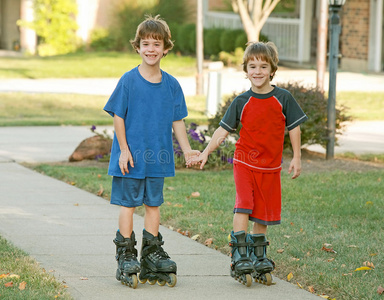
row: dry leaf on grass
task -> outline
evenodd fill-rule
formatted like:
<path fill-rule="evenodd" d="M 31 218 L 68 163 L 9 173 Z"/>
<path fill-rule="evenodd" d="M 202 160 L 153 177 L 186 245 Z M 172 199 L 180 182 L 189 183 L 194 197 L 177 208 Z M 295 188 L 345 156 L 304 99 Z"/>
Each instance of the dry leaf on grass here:
<path fill-rule="evenodd" d="M 6 287 L 13 287 L 13 282 L 11 281 L 6 283 L 3 285 Z"/>
<path fill-rule="evenodd" d="M 196 192 L 192 192 L 191 195 L 193 197 L 199 197 L 200 195 L 200 194 L 197 190 Z"/>
<path fill-rule="evenodd" d="M 212 244 L 213 242 L 213 238 L 209 238 L 203 243 L 207 246 L 208 246 Z"/>
<path fill-rule="evenodd" d="M 24 281 L 20 283 L 19 286 L 19 290 L 24 290 L 26 287 L 27 283 Z"/>
<path fill-rule="evenodd" d="M 381 286 L 379 286 L 377 290 L 377 293 L 380 295 L 384 293 L 384 288 Z"/>
<path fill-rule="evenodd" d="M 293 276 L 292 272 L 287 275 L 287 280 L 290 281 L 293 277 Z"/>

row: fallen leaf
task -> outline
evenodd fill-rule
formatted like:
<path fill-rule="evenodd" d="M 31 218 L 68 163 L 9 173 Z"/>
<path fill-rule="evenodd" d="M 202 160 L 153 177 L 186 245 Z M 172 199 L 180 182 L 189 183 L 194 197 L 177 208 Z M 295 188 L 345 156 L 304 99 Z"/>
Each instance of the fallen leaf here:
<path fill-rule="evenodd" d="M 168 205 L 168 206 L 172 205 L 172 203 L 168 201 L 167 200 L 166 205 Z"/>
<path fill-rule="evenodd" d="M 301 259 L 293 257 L 290 259 L 293 261 L 299 261 Z"/>
<path fill-rule="evenodd" d="M 324 243 L 323 246 L 326 247 L 331 247 L 332 245 L 333 244 Z"/>
<path fill-rule="evenodd" d="M 328 252 L 334 253 L 338 253 L 332 248 L 326 248 L 324 245 L 321 250 Z"/>
<path fill-rule="evenodd" d="M 86 277 L 80 277 L 80 280 L 88 280 L 88 278 Z"/>
<path fill-rule="evenodd" d="M 19 290 L 24 290 L 26 288 L 26 284 L 28 284 L 24 281 L 20 283 L 19 286 Z"/>
<path fill-rule="evenodd" d="M 11 281 L 9 282 L 4 284 L 5 287 L 12 287 L 13 286 L 13 282 Z"/>
<path fill-rule="evenodd" d="M 384 293 L 384 288 L 381 286 L 379 286 L 377 290 L 377 293 L 380 295 Z"/>
<path fill-rule="evenodd" d="M 100 178 L 103 176 L 100 174 L 98 174 L 97 177 Z"/>
<path fill-rule="evenodd" d="M 341 275 L 345 276 L 352 276 L 354 274 L 350 273 L 345 273 Z"/>
<path fill-rule="evenodd" d="M 366 262 L 363 262 L 363 266 L 366 266 L 371 268 L 374 269 L 375 267 L 373 263 L 368 261 L 364 261 Z"/>
<path fill-rule="evenodd" d="M 167 189 L 172 191 L 176 189 L 175 188 L 171 186 L 169 187 L 167 187 Z"/>
<path fill-rule="evenodd" d="M 100 188 L 98 192 L 97 191 L 97 196 L 100 196 L 101 197 L 104 192 L 103 186 L 100 184 Z"/>
<path fill-rule="evenodd" d="M 209 238 L 203 243 L 207 246 L 208 246 L 212 244 L 213 242 L 213 238 Z"/>
<path fill-rule="evenodd" d="M 5 274 L 0 274 L 0 279 L 5 278 L 9 276 L 9 273 L 3 273 Z"/>
<path fill-rule="evenodd" d="M 335 260 L 335 258 L 331 258 L 327 260 L 327 262 L 331 262 Z"/>
<path fill-rule="evenodd" d="M 173 205 L 175 207 L 182 208 L 183 206 L 184 205 L 178 203 Z"/>
<path fill-rule="evenodd" d="M 287 280 L 290 281 L 293 277 L 293 276 L 292 272 L 287 275 Z"/>
<path fill-rule="evenodd" d="M 75 203 L 74 206 L 79 206 L 79 204 L 77 203 Z"/>
<path fill-rule="evenodd" d="M 373 202 L 371 201 L 367 201 L 366 204 L 368 206 L 372 206 L 373 204 Z"/>
<path fill-rule="evenodd" d="M 191 195 L 193 197 L 199 197 L 200 195 L 200 193 L 198 192 L 192 192 Z"/>
<path fill-rule="evenodd" d="M 298 282 L 297 283 L 298 287 L 302 289 L 303 289 L 302 285 Z"/>
<path fill-rule="evenodd" d="M 292 236 L 286 235 L 283 236 L 286 238 L 290 238 Z"/>
<path fill-rule="evenodd" d="M 309 292 L 314 293 L 315 293 L 315 290 L 313 286 L 309 286 L 308 289 Z"/>
<path fill-rule="evenodd" d="M 357 248 L 357 246 L 355 245 L 350 245 L 346 247 L 353 248 Z"/>
<path fill-rule="evenodd" d="M 368 270 L 372 270 L 372 268 L 365 266 L 358 268 L 353 271 L 361 271 Z"/>
<path fill-rule="evenodd" d="M 190 238 L 195 241 L 197 241 L 199 239 L 200 235 L 198 234 L 195 235 Z"/>
<path fill-rule="evenodd" d="M 20 277 L 20 276 L 16 274 L 13 274 L 9 275 L 10 278 L 14 278 L 19 279 Z"/>
<path fill-rule="evenodd" d="M 278 248 L 277 253 L 283 253 L 284 251 L 284 249 L 279 249 Z"/>

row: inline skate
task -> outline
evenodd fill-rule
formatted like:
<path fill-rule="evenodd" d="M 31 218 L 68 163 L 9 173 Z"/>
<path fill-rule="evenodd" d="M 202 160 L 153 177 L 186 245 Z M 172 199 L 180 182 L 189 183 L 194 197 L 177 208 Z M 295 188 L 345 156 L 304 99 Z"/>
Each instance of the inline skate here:
<path fill-rule="evenodd" d="M 252 275 L 256 283 L 257 282 L 268 285 L 268 286 L 272 284 L 272 277 L 271 273 L 275 268 L 275 264 L 273 260 L 267 258 L 266 253 L 266 248 L 269 244 L 264 234 L 249 234 L 249 238 L 251 242 L 249 255 L 253 262 L 255 272 Z"/>
<path fill-rule="evenodd" d="M 164 243 L 162 239 L 162 235 L 158 232 L 158 236 L 154 236 L 150 233 L 143 229 L 143 239 L 142 243 L 140 263 L 141 263 L 141 271 L 139 275 L 139 282 L 143 284 L 148 281 L 148 283 L 152 285 L 156 283 L 156 282 L 161 286 L 165 285 L 166 282 L 168 286 L 173 287 L 176 285 L 177 280 L 176 273 L 177 267 L 175 262 L 171 260 L 169 255 L 163 250 L 162 246 Z"/>
<path fill-rule="evenodd" d="M 251 274 L 254 273 L 254 267 L 251 259 L 249 255 L 250 251 L 249 250 L 250 245 L 250 241 L 247 234 L 243 231 L 233 232 L 232 230 L 230 237 L 231 239 L 228 245 L 232 248 L 231 253 L 231 259 L 230 272 L 231 276 L 248 287 L 252 284 L 252 278 Z"/>
<path fill-rule="evenodd" d="M 116 258 L 118 267 L 116 273 L 116 279 L 122 282 L 121 283 L 133 288 L 134 289 L 137 287 L 138 283 L 137 275 L 140 271 L 140 265 L 137 259 L 137 251 L 135 248 L 136 242 L 135 238 L 135 234 L 133 231 L 130 238 L 124 238 L 118 230 L 116 236 L 116 237 L 113 241 L 116 246 Z"/>

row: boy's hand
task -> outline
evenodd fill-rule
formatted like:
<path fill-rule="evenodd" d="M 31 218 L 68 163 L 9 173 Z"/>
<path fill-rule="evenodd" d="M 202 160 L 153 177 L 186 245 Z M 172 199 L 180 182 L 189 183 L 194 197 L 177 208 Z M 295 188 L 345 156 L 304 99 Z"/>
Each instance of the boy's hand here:
<path fill-rule="evenodd" d="M 200 164 L 200 169 L 204 169 L 203 168 L 207 161 L 208 157 L 208 155 L 204 152 L 197 156 L 196 156 L 187 161 L 187 166 L 189 167 L 198 164 Z"/>
<path fill-rule="evenodd" d="M 292 170 L 294 171 L 292 177 L 292 179 L 294 179 L 300 176 L 301 170 L 301 159 L 299 158 L 293 158 L 290 164 L 289 168 L 288 173 L 291 174 Z"/>
<path fill-rule="evenodd" d="M 130 149 L 122 149 L 121 152 L 119 160 L 119 166 L 122 173 L 124 175 L 129 173 L 128 166 L 128 162 L 133 169 L 134 166 L 133 158 L 132 156 L 129 150 Z"/>
<path fill-rule="evenodd" d="M 188 161 L 192 160 L 194 158 L 199 156 L 200 155 L 200 151 L 196 150 L 188 150 L 190 151 L 185 151 L 184 153 L 184 157 L 186 162 L 186 166 L 189 167 L 190 167 L 190 164 L 188 164 Z"/>

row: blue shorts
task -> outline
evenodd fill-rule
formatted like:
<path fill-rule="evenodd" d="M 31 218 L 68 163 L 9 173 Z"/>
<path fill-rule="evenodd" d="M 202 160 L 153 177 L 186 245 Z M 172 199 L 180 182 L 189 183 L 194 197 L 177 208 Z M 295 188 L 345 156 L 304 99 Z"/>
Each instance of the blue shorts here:
<path fill-rule="evenodd" d="M 163 195 L 164 177 L 149 177 L 142 179 L 119 177 L 114 176 L 112 181 L 111 204 L 118 205 L 126 207 L 137 207 L 143 205 L 151 206 L 155 207 L 160 206 L 164 202 Z"/>

